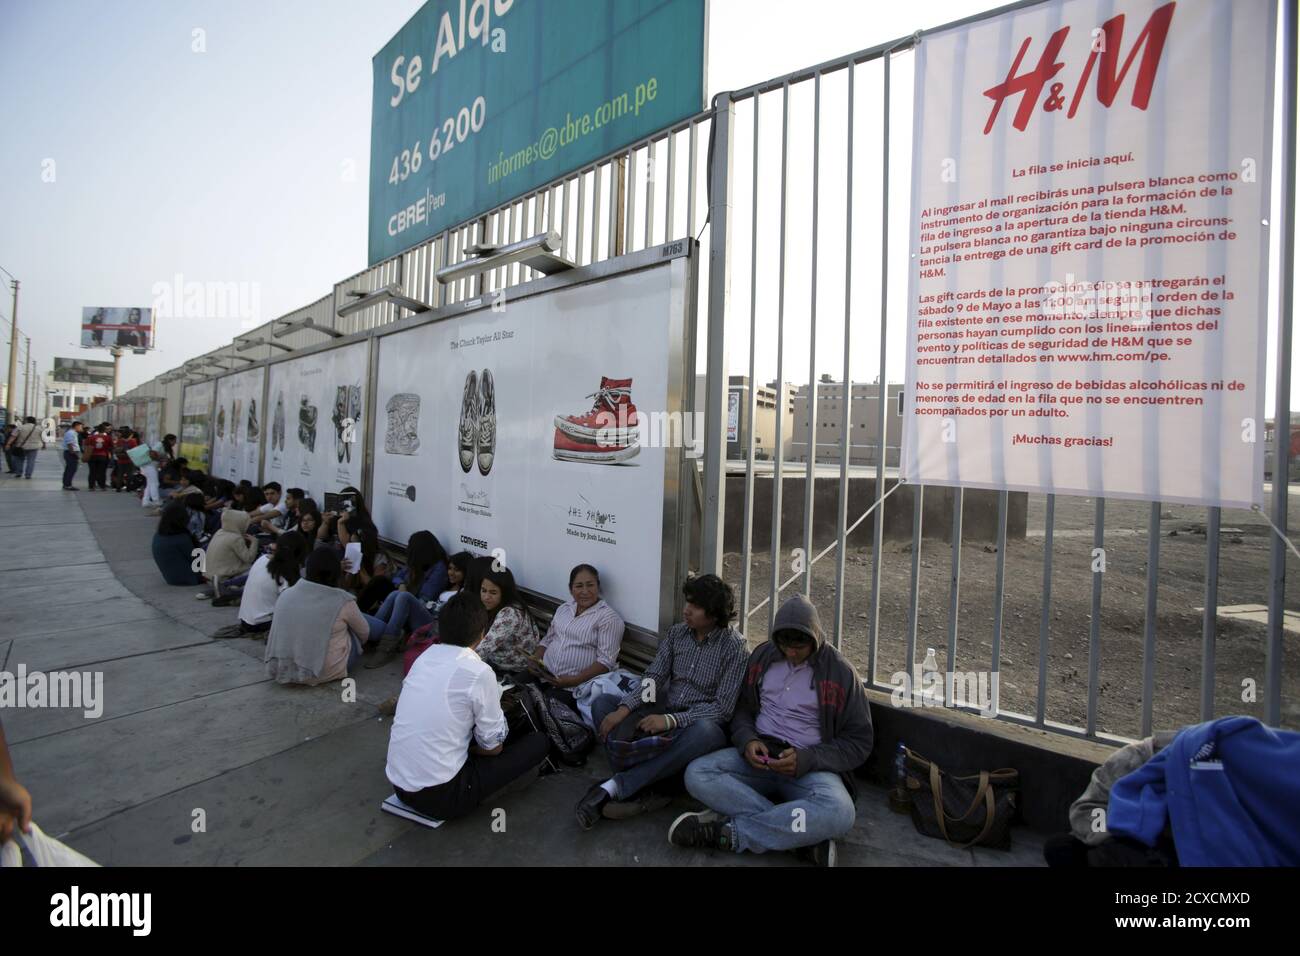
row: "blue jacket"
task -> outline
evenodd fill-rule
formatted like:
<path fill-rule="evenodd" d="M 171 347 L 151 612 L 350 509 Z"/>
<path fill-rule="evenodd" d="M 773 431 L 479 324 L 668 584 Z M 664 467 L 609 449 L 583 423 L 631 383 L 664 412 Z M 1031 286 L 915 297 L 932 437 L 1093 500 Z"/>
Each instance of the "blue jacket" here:
<path fill-rule="evenodd" d="M 1137 770 L 1117 781 L 1110 793 L 1107 828 L 1110 833 L 1127 836 L 1151 847 L 1169 821 L 1181 866 L 1300 866 L 1300 743 L 1300 733 L 1271 729 L 1252 717 L 1234 716 L 1184 728 L 1170 745 Z"/>

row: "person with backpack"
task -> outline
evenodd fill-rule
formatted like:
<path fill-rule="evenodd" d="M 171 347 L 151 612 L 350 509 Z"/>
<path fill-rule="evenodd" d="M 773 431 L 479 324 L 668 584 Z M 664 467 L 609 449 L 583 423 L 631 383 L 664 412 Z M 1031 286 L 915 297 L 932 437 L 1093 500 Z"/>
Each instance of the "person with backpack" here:
<path fill-rule="evenodd" d="M 682 585 L 685 601 L 682 623 L 673 626 L 659 643 L 656 657 L 638 685 L 624 695 L 603 694 L 592 701 L 591 716 L 615 773 L 611 778 L 590 788 L 574 809 L 581 828 L 590 829 L 600 817 L 622 819 L 665 807 L 673 796 L 655 784 L 671 784 L 694 759 L 726 746 L 726 730 L 743 680 L 746 655 L 745 639 L 730 624 L 736 613 L 733 589 L 714 574 L 691 577 Z"/>
<path fill-rule="evenodd" d="M 23 425 L 16 428 L 5 446 L 21 456 L 21 475 L 16 469 L 13 477 L 31 479 L 33 473 L 37 452 L 45 447 L 41 429 L 34 416 L 26 416 Z M 16 459 L 15 464 L 19 464 Z"/>
<path fill-rule="evenodd" d="M 485 633 L 485 620 L 479 606 L 462 593 L 451 598 L 438 615 L 440 642 L 429 647 L 415 662 L 404 681 L 390 735 L 385 775 L 402 801 L 420 813 L 439 820 L 450 820 L 471 813 L 482 801 L 517 778 L 536 770 L 546 758 L 551 743 L 545 735 L 531 730 L 511 734 L 501 706 L 501 690 L 494 672 L 475 652 Z"/>
<path fill-rule="evenodd" d="M 668 834 L 671 845 L 756 853 L 793 850 L 807 861 L 824 866 L 836 865 L 835 841 L 854 827 L 856 788 L 853 772 L 866 761 L 873 747 L 873 726 L 863 685 L 852 665 L 833 647 L 825 643 L 816 607 L 800 594 L 788 599 L 776 613 L 771 639 L 754 649 L 744 669 L 744 680 L 730 725 L 732 746 L 695 760 L 685 771 L 686 788 L 713 813 L 684 813 L 673 822 Z M 790 826 L 796 816 L 803 822 L 800 828 Z"/>

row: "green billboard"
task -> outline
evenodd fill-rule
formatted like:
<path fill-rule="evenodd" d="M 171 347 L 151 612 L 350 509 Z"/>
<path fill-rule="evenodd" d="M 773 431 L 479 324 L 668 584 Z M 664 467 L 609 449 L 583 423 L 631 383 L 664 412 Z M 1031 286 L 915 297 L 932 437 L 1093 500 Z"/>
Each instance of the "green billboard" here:
<path fill-rule="evenodd" d="M 374 58 L 370 177 L 369 260 L 371 265 L 693 114 L 702 109 L 706 0 L 429 0 Z"/>

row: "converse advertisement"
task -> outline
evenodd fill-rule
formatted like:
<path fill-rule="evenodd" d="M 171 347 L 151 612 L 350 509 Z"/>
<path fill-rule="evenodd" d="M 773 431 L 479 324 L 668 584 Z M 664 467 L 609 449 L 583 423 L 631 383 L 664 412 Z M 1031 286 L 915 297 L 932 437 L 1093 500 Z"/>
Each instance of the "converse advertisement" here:
<path fill-rule="evenodd" d="M 671 272 L 680 263 L 563 289 L 380 337 L 377 396 L 386 434 L 375 442 L 373 514 L 384 538 L 401 541 L 423 527 L 432 530 L 448 549 L 498 555 L 527 587 L 560 599 L 566 597 L 568 569 L 584 561 L 600 568 L 603 591 L 629 623 L 658 629 L 666 452 L 643 441 L 639 408 L 662 413 L 668 402 L 669 335 L 673 308 L 682 309 L 680 295 L 674 298 Z"/>
<path fill-rule="evenodd" d="M 259 471 L 261 424 L 261 404 L 266 372 L 265 366 L 219 378 L 217 385 L 217 397 L 219 425 L 213 446 L 211 475 L 237 482 L 244 479 L 255 483 L 259 481 Z"/>
<path fill-rule="evenodd" d="M 359 343 L 270 366 L 268 405 L 273 409 L 271 431 L 266 445 L 263 481 L 278 481 L 284 488 L 300 487 L 319 503 L 325 492 L 335 492 L 347 486 L 361 487 L 365 420 L 368 342 Z M 309 408 L 309 425 L 302 420 L 302 408 Z"/>

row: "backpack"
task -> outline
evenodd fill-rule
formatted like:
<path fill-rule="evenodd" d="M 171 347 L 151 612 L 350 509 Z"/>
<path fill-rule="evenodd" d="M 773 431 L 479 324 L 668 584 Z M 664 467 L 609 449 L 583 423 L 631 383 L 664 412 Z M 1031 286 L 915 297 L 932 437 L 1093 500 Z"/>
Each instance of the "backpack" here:
<path fill-rule="evenodd" d="M 577 767 L 585 765 L 587 754 L 593 749 L 596 739 L 594 732 L 584 724 L 580 715 L 561 698 L 536 684 L 520 684 L 516 689 L 520 703 L 529 713 L 535 723 L 541 727 L 551 741 L 553 751 L 560 761 L 569 766 Z"/>

